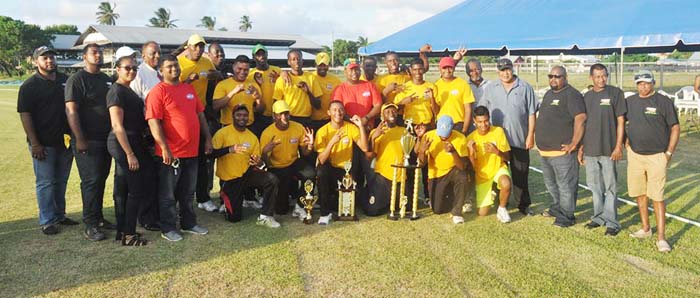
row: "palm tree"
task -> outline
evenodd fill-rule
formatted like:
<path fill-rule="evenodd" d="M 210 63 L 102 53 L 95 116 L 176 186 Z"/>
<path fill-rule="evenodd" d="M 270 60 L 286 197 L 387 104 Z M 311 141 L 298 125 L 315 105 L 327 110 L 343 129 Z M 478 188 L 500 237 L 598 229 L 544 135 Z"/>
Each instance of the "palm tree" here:
<path fill-rule="evenodd" d="M 196 27 L 202 27 L 206 28 L 211 31 L 215 29 L 216 21 L 216 17 L 204 16 L 200 21 L 201 23 Z"/>
<path fill-rule="evenodd" d="M 225 27 L 222 27 L 217 30 L 219 31 L 227 31 L 229 30 Z"/>
<path fill-rule="evenodd" d="M 240 24 L 239 29 L 242 32 L 246 32 L 252 28 L 252 21 L 251 21 L 249 16 L 247 15 L 243 15 L 240 20 L 239 23 Z"/>
<path fill-rule="evenodd" d="M 365 46 L 369 45 L 368 37 L 358 36 L 358 40 L 357 41 L 358 47 L 367 47 Z"/>
<path fill-rule="evenodd" d="M 176 22 L 178 19 L 170 20 L 171 14 L 170 9 L 160 8 L 155 11 L 155 17 L 150 18 L 149 22 L 151 23 L 146 25 L 152 27 L 169 28 L 177 28 Z"/>
<path fill-rule="evenodd" d="M 121 16 L 114 12 L 116 6 L 116 2 L 112 5 L 108 2 L 101 2 L 98 7 L 97 16 L 97 23 L 104 25 L 116 25 L 116 20 Z"/>

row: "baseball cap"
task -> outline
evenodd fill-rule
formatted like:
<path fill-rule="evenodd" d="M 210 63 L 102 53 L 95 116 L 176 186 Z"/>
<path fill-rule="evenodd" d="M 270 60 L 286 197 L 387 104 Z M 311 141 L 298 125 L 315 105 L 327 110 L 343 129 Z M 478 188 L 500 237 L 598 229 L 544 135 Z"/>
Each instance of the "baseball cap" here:
<path fill-rule="evenodd" d="M 51 53 L 55 55 L 57 55 L 56 54 L 55 50 L 47 46 L 41 46 L 37 48 L 36 48 L 33 53 L 33 59 L 37 59 L 38 57 L 43 55 L 47 53 Z"/>
<path fill-rule="evenodd" d="M 654 82 L 654 78 L 652 72 L 648 70 L 640 70 L 635 74 L 634 78 L 635 84 L 641 82 L 646 82 L 650 83 Z"/>
<path fill-rule="evenodd" d="M 439 68 L 441 69 L 445 67 L 452 67 L 454 68 L 456 64 L 456 61 L 451 57 L 444 57 L 440 60 L 439 64 Z"/>
<path fill-rule="evenodd" d="M 290 109 L 287 103 L 283 100 L 278 100 L 272 105 L 272 109 L 273 113 L 277 114 L 281 114 L 281 113 L 290 111 Z"/>
<path fill-rule="evenodd" d="M 358 64 L 356 59 L 354 58 L 346 58 L 344 62 L 343 63 L 344 67 L 348 69 L 351 69 L 359 67 L 359 64 Z"/>
<path fill-rule="evenodd" d="M 245 104 L 240 104 L 236 105 L 233 109 L 233 113 L 234 113 L 240 110 L 245 110 L 249 112 L 248 109 Z"/>
<path fill-rule="evenodd" d="M 123 47 L 118 48 L 115 54 L 115 59 L 119 59 L 122 57 L 132 56 L 135 52 L 136 53 L 131 47 L 125 46 L 121 46 Z"/>
<path fill-rule="evenodd" d="M 497 69 L 500 71 L 502 71 L 506 69 L 513 69 L 513 64 L 511 60 L 507 58 L 502 58 L 497 61 Z"/>
<path fill-rule="evenodd" d="M 252 54 L 254 57 L 256 53 L 260 50 L 262 50 L 266 52 L 267 53 L 268 51 L 265 46 L 259 43 L 255 45 L 252 50 Z"/>
<path fill-rule="evenodd" d="M 329 65 L 330 61 L 330 56 L 325 52 L 321 52 L 317 54 L 315 60 L 316 65 L 325 64 L 325 65 Z"/>
<path fill-rule="evenodd" d="M 453 128 L 453 119 L 448 115 L 443 115 L 438 119 L 437 124 L 437 135 L 441 137 L 446 138 L 450 136 L 452 128 Z"/>
<path fill-rule="evenodd" d="M 383 112 L 387 109 L 391 107 L 398 109 L 398 106 L 396 104 L 392 103 L 387 103 L 383 105 L 382 105 L 380 113 L 383 114 Z"/>
<path fill-rule="evenodd" d="M 206 46 L 206 43 L 204 39 L 201 35 L 197 34 L 194 34 L 190 36 L 188 40 L 187 45 L 195 45 L 201 43 L 205 44 Z"/>

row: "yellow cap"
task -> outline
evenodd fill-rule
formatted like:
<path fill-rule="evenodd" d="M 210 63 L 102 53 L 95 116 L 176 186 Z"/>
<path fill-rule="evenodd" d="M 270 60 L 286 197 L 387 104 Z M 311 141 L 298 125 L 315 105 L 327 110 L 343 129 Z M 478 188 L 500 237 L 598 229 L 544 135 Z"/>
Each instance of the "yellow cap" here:
<path fill-rule="evenodd" d="M 197 34 L 194 34 L 190 36 L 188 40 L 187 45 L 195 45 L 200 43 L 204 43 L 206 46 L 206 43 L 204 39 L 201 35 Z"/>
<path fill-rule="evenodd" d="M 329 65 L 330 63 L 330 57 L 328 53 L 324 52 L 321 52 L 317 54 L 315 60 L 316 65 L 325 64 L 325 65 Z"/>
<path fill-rule="evenodd" d="M 291 110 L 290 109 L 287 103 L 283 100 L 278 100 L 273 104 L 272 109 L 273 113 L 278 114 L 280 114 L 284 112 L 288 112 Z"/>

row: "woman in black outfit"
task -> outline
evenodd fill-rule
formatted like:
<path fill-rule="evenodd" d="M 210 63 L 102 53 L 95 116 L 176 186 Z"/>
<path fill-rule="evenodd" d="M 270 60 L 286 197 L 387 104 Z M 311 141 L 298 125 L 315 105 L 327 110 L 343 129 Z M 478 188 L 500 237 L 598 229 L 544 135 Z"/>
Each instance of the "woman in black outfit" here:
<path fill-rule="evenodd" d="M 144 200 L 148 193 L 147 185 L 152 179 L 153 166 L 151 158 L 144 144 L 144 132 L 147 126 L 144 114 L 144 104 L 141 98 L 134 93 L 129 87 L 130 82 L 135 79 L 138 66 L 132 57 L 122 57 L 117 62 L 117 80 L 111 87 L 107 95 L 107 106 L 109 110 L 112 130 L 108 137 L 108 150 L 115 160 L 117 167 L 121 167 L 122 171 L 127 173 L 127 183 L 128 195 L 123 199 L 115 197 L 115 210 L 117 221 L 117 240 L 121 240 L 121 244 L 125 246 L 140 246 L 145 245 L 149 242 L 144 239 L 135 231 L 140 201 Z M 124 187 L 115 183 L 115 188 Z"/>

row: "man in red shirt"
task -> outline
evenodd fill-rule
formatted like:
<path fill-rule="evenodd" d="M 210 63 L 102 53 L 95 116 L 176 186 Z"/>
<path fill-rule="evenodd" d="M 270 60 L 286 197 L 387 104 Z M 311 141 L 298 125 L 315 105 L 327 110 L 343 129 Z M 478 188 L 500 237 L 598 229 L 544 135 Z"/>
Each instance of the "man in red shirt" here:
<path fill-rule="evenodd" d="M 155 86 L 149 93 L 146 100 L 146 117 L 152 134 L 156 142 L 156 155 L 163 157 L 158 169 L 158 191 L 162 237 L 169 241 L 180 241 L 182 237 L 176 228 L 177 210 L 176 205 L 179 204 L 179 214 L 182 230 L 193 234 L 204 235 L 208 233 L 207 229 L 197 225 L 196 218 L 193 208 L 193 203 L 197 174 L 200 133 L 204 135 L 204 151 L 206 155 L 212 152 L 211 138 L 204 114 L 204 106 L 197 96 L 193 87 L 189 84 L 184 84 L 179 82 L 180 68 L 176 57 L 169 55 L 161 60 L 160 71 L 163 77 L 163 81 Z"/>

